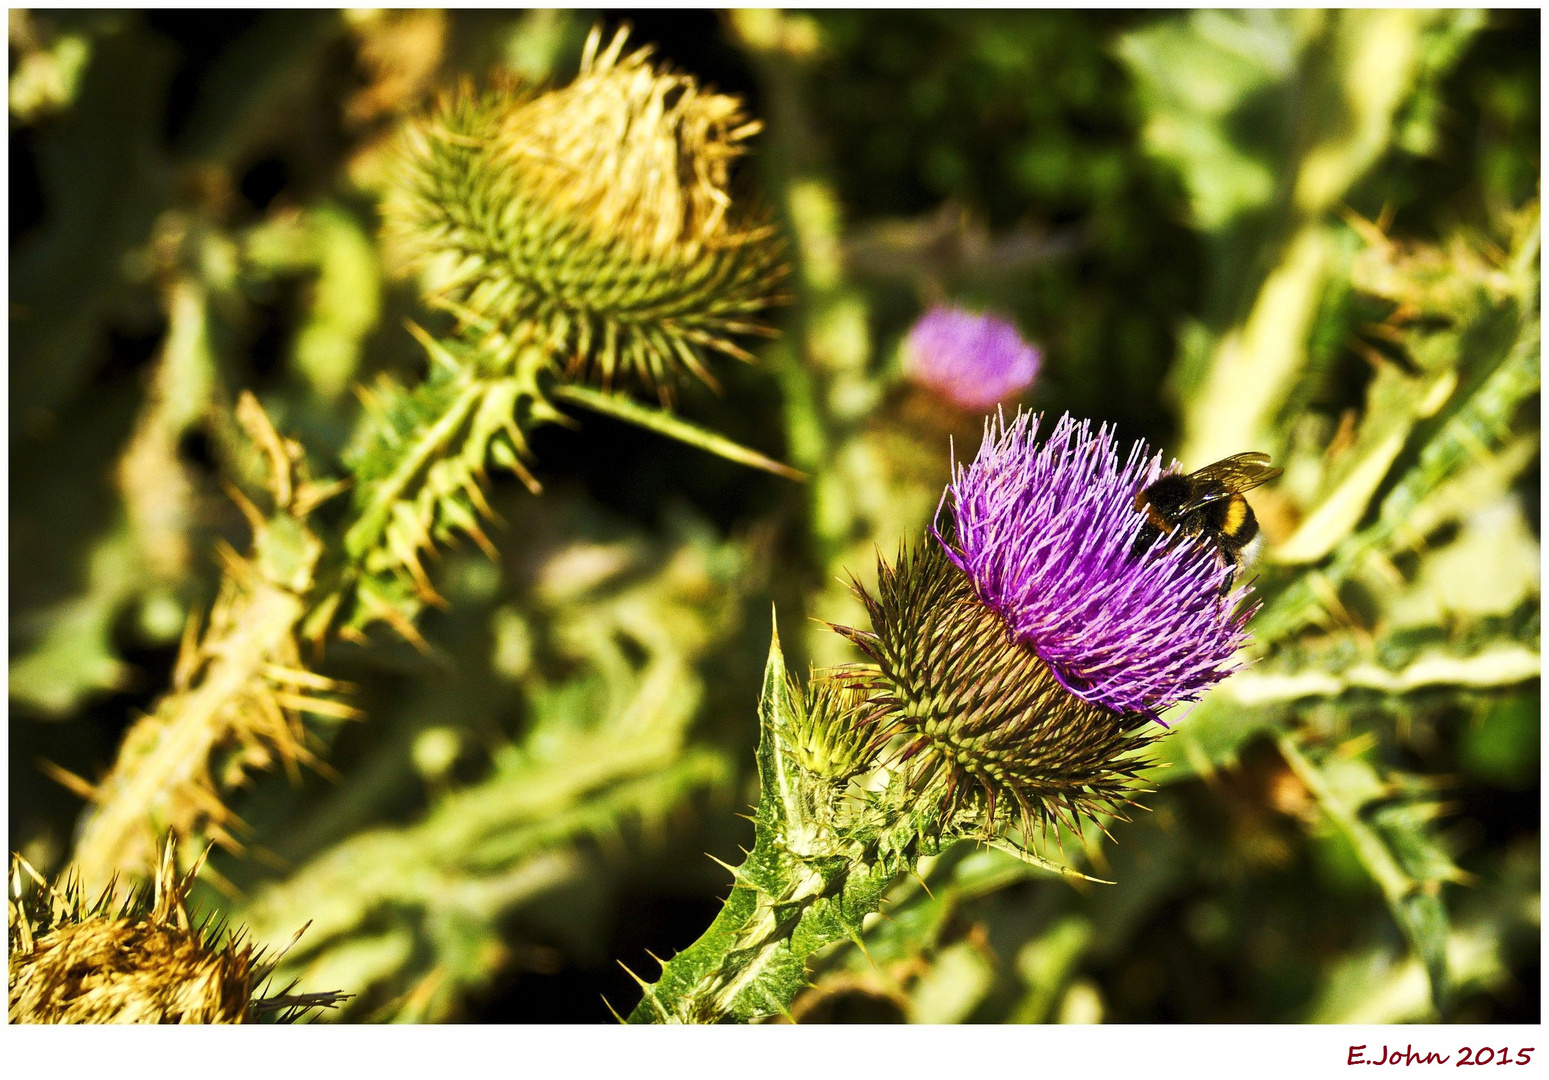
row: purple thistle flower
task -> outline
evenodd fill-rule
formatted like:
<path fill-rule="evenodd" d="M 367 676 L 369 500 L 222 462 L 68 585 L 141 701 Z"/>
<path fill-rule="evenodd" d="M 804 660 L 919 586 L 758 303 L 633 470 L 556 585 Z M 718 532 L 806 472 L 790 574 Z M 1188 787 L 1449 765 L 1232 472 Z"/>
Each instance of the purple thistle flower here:
<path fill-rule="evenodd" d="M 976 410 L 988 408 L 1026 389 L 1036 377 L 1042 358 L 1038 349 L 1024 341 L 1011 323 L 994 315 L 973 313 L 956 308 L 937 305 L 917 320 L 905 340 L 905 372 L 911 381 L 928 388 L 962 408 Z"/>
<path fill-rule="evenodd" d="M 1121 466 L 1112 430 L 1063 416 L 1042 446 L 1035 445 L 1040 417 L 1020 414 L 1012 424 L 988 422 L 978 457 L 968 468 L 956 467 L 951 485 L 956 548 L 948 554 L 970 579 L 980 599 L 1006 622 L 1013 637 L 1033 649 L 1073 695 L 1117 711 L 1156 715 L 1175 703 L 1198 700 L 1204 691 L 1236 670 L 1230 659 L 1247 642 L 1246 623 L 1253 613 L 1245 586 L 1225 593 L 1233 572 L 1209 545 L 1192 539 L 1170 544 L 1166 537 L 1138 556 L 1130 552 L 1146 516 L 1135 505 L 1136 494 L 1163 474 L 1160 457 L 1138 442 Z"/>

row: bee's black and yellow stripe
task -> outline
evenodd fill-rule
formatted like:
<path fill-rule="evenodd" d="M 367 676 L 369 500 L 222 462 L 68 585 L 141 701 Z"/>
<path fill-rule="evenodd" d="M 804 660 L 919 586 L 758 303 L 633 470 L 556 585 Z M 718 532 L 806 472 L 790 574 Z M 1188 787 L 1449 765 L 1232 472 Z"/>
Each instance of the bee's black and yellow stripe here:
<path fill-rule="evenodd" d="M 1233 495 L 1224 503 L 1219 530 L 1226 536 L 1235 538 L 1245 530 L 1249 516 L 1249 507 L 1243 495 Z"/>

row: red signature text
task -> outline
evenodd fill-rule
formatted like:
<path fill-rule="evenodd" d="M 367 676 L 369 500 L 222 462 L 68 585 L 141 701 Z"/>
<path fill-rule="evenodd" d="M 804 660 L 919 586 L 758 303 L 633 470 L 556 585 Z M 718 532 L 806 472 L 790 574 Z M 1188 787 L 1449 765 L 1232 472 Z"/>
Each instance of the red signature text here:
<path fill-rule="evenodd" d="M 1370 1048 L 1365 1044 L 1349 1046 L 1347 1064 L 1384 1066 L 1437 1065 L 1453 1064 L 1457 1067 L 1472 1065 L 1483 1066 L 1529 1065 L 1535 1047 L 1518 1048 L 1514 1053 L 1510 1047 L 1461 1047 L 1450 1053 L 1435 1051 L 1415 1050 L 1412 1043 L 1400 1048 L 1383 1045 L 1379 1048 Z"/>

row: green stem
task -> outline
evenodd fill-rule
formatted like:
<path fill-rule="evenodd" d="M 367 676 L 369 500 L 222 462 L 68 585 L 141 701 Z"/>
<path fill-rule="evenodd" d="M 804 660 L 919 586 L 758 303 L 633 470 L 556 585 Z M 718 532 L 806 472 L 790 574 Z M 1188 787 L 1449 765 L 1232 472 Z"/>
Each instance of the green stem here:
<path fill-rule="evenodd" d="M 654 985 L 639 980 L 645 996 L 628 1017 L 629 1023 L 679 1023 L 744 1022 L 784 1013 L 806 983 L 806 963 L 815 951 L 844 938 L 860 943 L 864 916 L 878 910 L 885 892 L 901 874 L 913 869 L 921 855 L 935 853 L 937 845 L 923 839 L 914 816 L 871 800 L 847 824 L 838 824 L 843 808 L 843 785 L 812 774 L 795 765 L 785 742 L 795 708 L 777 634 L 773 638 L 760 701 L 761 737 L 757 755 L 762 790 L 755 820 L 755 845 L 742 865 L 734 870 L 734 885 L 720 913 L 700 939 L 666 963 Z"/>
<path fill-rule="evenodd" d="M 888 859 L 877 851 L 849 853 L 841 848 L 793 859 L 772 836 L 762 832 L 746 862 L 734 872 L 738 882 L 714 922 L 701 938 L 666 964 L 656 984 L 641 984 L 645 995 L 627 1019 L 628 1023 L 675 1023 L 746 1022 L 777 1014 L 786 1015 L 795 996 L 807 985 L 806 961 L 818 949 L 845 938 L 859 943 L 862 919 L 879 908 L 883 896 L 900 874 L 913 868 L 920 853 L 917 849 Z"/>

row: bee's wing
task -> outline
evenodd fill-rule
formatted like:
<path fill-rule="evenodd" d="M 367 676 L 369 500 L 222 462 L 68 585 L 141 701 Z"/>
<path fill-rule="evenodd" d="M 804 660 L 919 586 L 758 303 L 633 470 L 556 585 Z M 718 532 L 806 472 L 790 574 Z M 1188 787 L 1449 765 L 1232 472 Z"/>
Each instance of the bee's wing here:
<path fill-rule="evenodd" d="M 1270 466 L 1270 456 L 1259 451 L 1234 455 L 1209 465 L 1190 475 L 1194 488 L 1191 498 L 1177 513 L 1185 514 L 1215 502 L 1257 487 L 1281 475 L 1282 469 Z"/>

